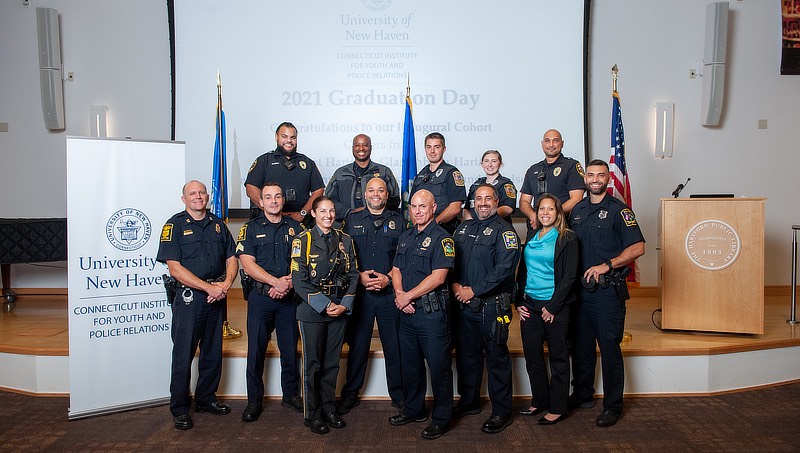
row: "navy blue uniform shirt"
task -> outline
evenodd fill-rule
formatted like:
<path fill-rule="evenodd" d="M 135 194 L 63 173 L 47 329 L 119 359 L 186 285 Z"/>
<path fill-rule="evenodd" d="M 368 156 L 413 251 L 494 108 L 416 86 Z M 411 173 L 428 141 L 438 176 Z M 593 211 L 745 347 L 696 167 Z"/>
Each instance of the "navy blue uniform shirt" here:
<path fill-rule="evenodd" d="M 495 180 L 490 184 L 494 187 L 498 194 L 499 200 L 499 206 L 509 206 L 513 212 L 503 219 L 511 223 L 511 216 L 516 209 L 517 203 L 517 190 L 513 183 L 510 179 L 498 174 Z M 475 192 L 480 185 L 486 183 L 486 177 L 480 177 L 470 187 L 467 197 L 467 201 L 465 207 L 470 210 L 473 218 L 477 218 L 474 206 Z"/>
<path fill-rule="evenodd" d="M 311 192 L 324 188 L 324 182 L 314 161 L 303 154 L 295 152 L 288 160 L 279 148 L 261 155 L 254 162 L 249 170 L 244 185 L 250 184 L 260 189 L 266 181 L 273 181 L 279 184 L 283 191 L 285 203 L 284 208 L 285 212 L 299 212 L 308 200 Z M 250 208 L 258 208 L 251 200 Z"/>
<path fill-rule="evenodd" d="M 290 256 L 292 239 L 303 230 L 299 223 L 290 217 L 284 215 L 278 223 L 271 223 L 262 212 L 261 216 L 244 224 L 239 231 L 236 248 L 236 255 L 246 254 L 254 257 L 257 265 L 274 277 L 282 277 L 290 274 Z"/>
<path fill-rule="evenodd" d="M 443 228 L 432 220 L 427 227 L 420 232 L 415 226 L 405 231 L 400 238 L 393 266 L 401 271 L 403 291 L 408 291 L 419 285 L 433 270 L 446 268 L 451 270 L 454 266 L 455 256 L 455 246 L 453 240 Z"/>
<path fill-rule="evenodd" d="M 513 287 L 515 279 L 515 273 L 519 258 L 519 241 L 517 235 L 512 226 L 495 214 L 484 220 L 474 219 L 463 222 L 457 229 L 453 237 L 456 247 L 456 281 L 462 285 L 471 287 L 476 297 L 484 297 L 493 296 L 503 292 L 510 292 Z"/>
<path fill-rule="evenodd" d="M 164 263 L 168 260 L 177 261 L 195 276 L 203 280 L 215 279 L 226 274 L 226 260 L 234 255 L 235 251 L 234 241 L 226 225 L 214 215 L 207 213 L 204 219 L 196 222 L 186 211 L 182 211 L 170 218 L 162 229 L 157 257 L 157 261 Z"/>
<path fill-rule="evenodd" d="M 533 207 L 539 198 L 545 192 L 555 195 L 563 203 L 569 200 L 569 190 L 585 190 L 584 173 L 583 169 L 578 161 L 560 154 L 558 158 L 551 164 L 543 160 L 531 166 L 526 172 L 520 192 L 524 194 L 533 196 Z M 539 191 L 541 184 L 545 190 Z"/>
<path fill-rule="evenodd" d="M 352 238 L 358 258 L 359 271 L 371 269 L 383 274 L 388 274 L 392 267 L 400 235 L 405 229 L 405 221 L 402 216 L 386 208 L 380 215 L 373 215 L 366 209 L 349 215 L 346 220 L 344 231 Z"/>
<path fill-rule="evenodd" d="M 457 201 L 463 203 L 466 199 L 465 182 L 462 174 L 457 168 L 445 162 L 441 162 L 436 171 L 430 172 L 430 165 L 426 165 L 415 177 L 410 195 L 411 197 L 419 190 L 425 189 L 432 193 L 437 207 L 434 215 L 437 216 L 453 202 Z"/>

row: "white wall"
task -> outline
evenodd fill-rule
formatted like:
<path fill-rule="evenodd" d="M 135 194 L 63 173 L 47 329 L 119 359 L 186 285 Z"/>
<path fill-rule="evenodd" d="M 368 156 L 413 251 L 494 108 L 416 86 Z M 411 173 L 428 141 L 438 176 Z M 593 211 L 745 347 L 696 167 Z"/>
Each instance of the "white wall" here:
<path fill-rule="evenodd" d="M 657 227 L 659 198 L 668 197 L 680 181 L 693 178 L 683 194 L 698 193 L 731 192 L 737 196 L 766 197 L 766 257 L 765 283 L 769 285 L 788 285 L 790 281 L 791 249 L 791 225 L 799 223 L 796 176 L 800 167 L 798 137 L 800 94 L 800 77 L 779 75 L 781 43 L 780 0 L 752 0 L 730 1 L 728 62 L 723 115 L 720 127 L 707 128 L 700 125 L 700 103 L 702 79 L 690 80 L 689 71 L 703 55 L 706 1 L 688 0 L 659 1 L 649 0 L 593 0 L 592 11 L 589 98 L 591 156 L 606 159 L 610 156 L 611 67 L 616 63 L 620 70 L 618 85 L 623 108 L 628 168 L 632 186 L 634 209 L 648 241 L 647 253 L 640 261 L 643 286 L 657 286 Z M 654 158 L 655 102 L 668 101 L 675 103 L 675 149 L 673 159 Z M 757 130 L 757 119 L 768 119 L 768 130 Z"/>
<path fill-rule="evenodd" d="M 640 263 L 643 286 L 656 286 L 658 198 L 668 197 L 678 183 L 693 178 L 684 194 L 706 192 L 732 192 L 738 195 L 766 198 L 766 284 L 790 284 L 790 225 L 800 222 L 793 178 L 800 166 L 797 141 L 800 77 L 779 75 L 780 51 L 780 0 L 753 0 L 731 1 L 726 99 L 721 127 L 704 129 L 699 123 L 701 79 L 689 80 L 689 68 L 696 68 L 703 51 L 706 0 L 593 0 L 590 63 L 590 138 L 592 157 L 609 158 L 611 66 L 616 63 L 620 69 L 619 89 L 622 100 L 629 168 L 633 190 L 634 208 L 648 240 L 648 251 Z M 0 120 L 9 123 L 9 132 L 0 133 L 0 217 L 62 217 L 66 215 L 65 135 L 88 135 L 88 107 L 93 104 L 109 105 L 109 135 L 157 139 L 169 139 L 170 103 L 166 1 L 34 0 L 24 7 L 21 0 L 4 0 L 0 5 Z M 61 14 L 63 59 L 68 71 L 74 71 L 76 80 L 65 84 L 66 132 L 54 133 L 44 130 L 39 96 L 35 16 L 35 6 L 54 6 Z M 660 101 L 675 101 L 675 156 L 664 160 L 653 158 L 654 103 Z M 13 266 L 14 287 L 66 287 L 65 271 L 46 271 L 30 266 Z M 768 130 L 757 130 L 757 119 L 768 119 Z M 558 70 L 557 64 L 542 62 L 543 70 Z"/>

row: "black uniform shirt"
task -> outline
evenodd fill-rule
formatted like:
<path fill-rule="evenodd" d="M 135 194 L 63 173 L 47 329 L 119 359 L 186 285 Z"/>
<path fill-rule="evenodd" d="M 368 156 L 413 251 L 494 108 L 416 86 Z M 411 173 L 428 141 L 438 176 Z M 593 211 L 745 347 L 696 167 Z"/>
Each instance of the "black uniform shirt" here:
<path fill-rule="evenodd" d="M 531 166 L 526 172 L 520 192 L 524 194 L 533 196 L 532 206 L 535 206 L 539 196 L 546 192 L 554 195 L 563 203 L 569 200 L 569 191 L 574 190 L 585 190 L 584 172 L 579 162 L 562 154 L 550 165 L 545 159 Z"/>
<path fill-rule="evenodd" d="M 462 174 L 457 168 L 443 161 L 434 173 L 430 169 L 430 165 L 426 165 L 416 176 L 413 182 L 410 196 L 413 196 L 419 190 L 426 189 L 432 193 L 437 207 L 434 215 L 437 216 L 448 207 L 450 203 L 457 201 L 463 203 L 466 199 L 465 182 Z"/>
<path fill-rule="evenodd" d="M 164 263 L 169 260 L 177 261 L 195 276 L 203 280 L 215 279 L 226 274 L 226 260 L 234 255 L 235 251 L 234 241 L 226 225 L 219 219 L 209 213 L 200 221 L 194 220 L 186 211 L 182 211 L 170 218 L 162 229 L 157 257 L 157 261 Z"/>
<path fill-rule="evenodd" d="M 284 208 L 285 212 L 299 212 L 308 200 L 311 192 L 324 188 L 324 182 L 314 161 L 302 154 L 296 152 L 288 160 L 279 148 L 259 156 L 250 168 L 245 181 L 245 185 L 250 184 L 260 189 L 266 181 L 273 181 L 279 184 L 283 191 L 285 203 Z M 250 208 L 258 208 L 251 200 Z"/>
<path fill-rule="evenodd" d="M 257 265 L 274 277 L 282 277 L 290 274 L 290 252 L 292 239 L 303 230 L 299 223 L 290 217 L 284 215 L 278 223 L 271 223 L 262 212 L 261 216 L 246 223 L 240 229 L 237 240 L 236 251 L 237 256 L 244 254 L 254 257 Z"/>
<path fill-rule="evenodd" d="M 457 229 L 453 237 L 456 247 L 456 281 L 462 285 L 471 287 L 476 297 L 488 297 L 504 292 L 510 292 L 514 285 L 515 273 L 519 258 L 519 240 L 513 227 L 496 214 L 484 220 L 474 219 L 463 222 Z"/>
<path fill-rule="evenodd" d="M 388 274 L 392 267 L 400 235 L 405 229 L 405 221 L 402 216 L 395 212 L 386 209 L 379 215 L 373 215 L 367 209 L 351 214 L 345 220 L 345 232 L 351 236 L 359 259 L 359 271 L 371 269 L 384 274 Z"/>
<path fill-rule="evenodd" d="M 513 183 L 510 179 L 498 174 L 496 178 L 491 184 L 498 193 L 499 201 L 499 206 L 509 206 L 513 212 L 503 219 L 511 223 L 511 216 L 516 208 L 517 202 L 517 190 Z M 475 211 L 475 192 L 480 185 L 486 183 L 486 177 L 480 177 L 470 187 L 467 198 L 466 206 L 474 218 L 478 217 Z"/>
<path fill-rule="evenodd" d="M 450 269 L 454 267 L 455 251 L 453 240 L 443 228 L 432 220 L 427 227 L 420 232 L 415 226 L 407 230 L 401 235 L 393 265 L 401 271 L 403 291 L 408 291 L 419 285 L 433 270 L 446 268 Z"/>
<path fill-rule="evenodd" d="M 592 204 L 588 196 L 576 204 L 571 213 L 571 228 L 577 235 L 581 248 L 581 265 L 579 269 L 579 276 L 590 267 L 601 264 L 617 256 L 626 248 L 638 242 L 644 242 L 644 238 L 639 227 L 634 214 L 625 204 L 608 193 L 599 204 Z"/>

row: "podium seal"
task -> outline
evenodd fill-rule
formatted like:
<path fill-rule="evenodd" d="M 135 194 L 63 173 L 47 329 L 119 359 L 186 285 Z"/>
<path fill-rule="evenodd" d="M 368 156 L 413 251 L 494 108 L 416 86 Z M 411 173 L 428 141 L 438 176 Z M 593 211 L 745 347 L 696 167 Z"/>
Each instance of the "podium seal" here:
<path fill-rule="evenodd" d="M 701 268 L 714 271 L 725 269 L 734 263 L 739 256 L 741 248 L 740 238 L 736 230 L 726 222 L 714 219 L 700 221 L 692 226 L 685 237 L 685 251 L 692 263 Z"/>

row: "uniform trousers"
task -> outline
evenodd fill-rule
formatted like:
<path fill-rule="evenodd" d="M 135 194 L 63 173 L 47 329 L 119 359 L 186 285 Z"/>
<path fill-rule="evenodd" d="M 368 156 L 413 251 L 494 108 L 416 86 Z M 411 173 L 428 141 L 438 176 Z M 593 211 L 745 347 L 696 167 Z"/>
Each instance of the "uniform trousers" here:
<path fill-rule="evenodd" d="M 465 409 L 480 408 L 480 394 L 485 360 L 488 371 L 488 390 L 492 408 L 492 415 L 503 417 L 510 417 L 513 391 L 511 360 L 507 344 L 498 345 L 492 334 L 493 326 L 496 322 L 497 310 L 493 300 L 477 311 L 467 306 L 457 307 L 454 312 L 456 319 L 454 326 L 456 345 L 457 386 L 460 397 L 458 406 Z"/>
<path fill-rule="evenodd" d="M 541 312 L 530 310 L 531 316 L 525 320 L 520 321 L 521 338 L 532 395 L 531 406 L 544 409 L 553 414 L 565 414 L 567 410 L 570 380 L 570 368 L 569 355 L 567 347 L 567 334 L 570 317 L 570 307 L 564 307 L 554 318 L 553 323 L 545 323 L 541 316 Z M 549 380 L 544 354 L 544 345 L 545 341 L 547 344 L 550 372 Z"/>
<path fill-rule="evenodd" d="M 448 321 L 448 314 L 443 310 L 427 313 L 419 306 L 413 314 L 400 314 L 400 345 L 402 365 L 402 379 L 405 397 L 405 403 L 402 414 L 413 417 L 420 417 L 426 415 L 425 400 L 427 388 L 425 360 L 429 368 L 434 400 L 432 415 L 433 424 L 441 426 L 448 425 L 452 418 L 453 391 L 451 330 Z"/>
<path fill-rule="evenodd" d="M 394 404 L 401 407 L 404 401 L 401 376 L 402 376 L 399 344 L 399 320 L 400 312 L 396 307 L 394 301 L 395 295 L 391 290 L 378 292 L 374 291 L 368 291 L 360 287 L 354 303 L 353 314 L 349 318 L 345 340 L 348 345 L 348 353 L 346 375 L 346 381 L 341 392 L 343 397 L 349 394 L 358 395 L 364 384 L 374 325 L 376 319 L 383 352 L 388 393 Z"/>
<path fill-rule="evenodd" d="M 293 294 L 277 301 L 266 295 L 260 295 L 254 291 L 249 296 L 247 314 L 248 350 L 247 354 L 246 373 L 248 404 L 262 404 L 264 395 L 264 372 L 265 356 L 272 331 L 276 332 L 278 348 L 280 352 L 281 374 L 281 385 L 283 396 L 287 398 L 292 398 L 299 395 L 298 381 L 299 377 L 299 365 L 297 355 L 297 347 L 299 335 L 296 319 L 296 311 L 297 305 Z"/>
<path fill-rule="evenodd" d="M 309 420 L 320 418 L 324 414 L 335 412 L 335 393 L 338 374 L 340 367 L 340 359 L 347 319 L 343 316 L 328 322 L 299 322 L 300 333 L 302 340 L 304 367 L 304 402 L 305 410 L 304 417 Z"/>
<path fill-rule="evenodd" d="M 170 410 L 173 416 L 188 414 L 191 406 L 190 384 L 192 362 L 199 345 L 200 352 L 198 360 L 198 378 L 195 390 L 195 400 L 198 405 L 206 406 L 218 400 L 215 395 L 221 378 L 222 358 L 222 309 L 226 302 L 226 298 L 211 304 L 207 303 L 207 293 L 193 289 L 193 300 L 187 306 L 182 296 L 183 289 L 179 289 L 172 305 L 172 328 L 171 333 L 173 342 L 170 390 Z"/>
<path fill-rule="evenodd" d="M 597 357 L 595 346 L 599 346 L 603 380 L 604 408 L 620 413 L 623 407 L 624 373 L 623 357 L 620 345 L 623 335 L 626 310 L 625 302 L 615 297 L 585 297 L 581 296 L 578 303 L 573 307 L 573 323 L 571 329 L 573 333 L 573 394 L 575 399 L 582 402 L 592 399 L 594 394 L 595 373 Z"/>

